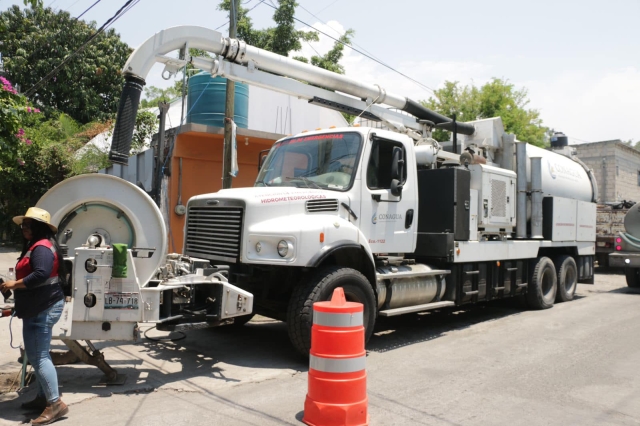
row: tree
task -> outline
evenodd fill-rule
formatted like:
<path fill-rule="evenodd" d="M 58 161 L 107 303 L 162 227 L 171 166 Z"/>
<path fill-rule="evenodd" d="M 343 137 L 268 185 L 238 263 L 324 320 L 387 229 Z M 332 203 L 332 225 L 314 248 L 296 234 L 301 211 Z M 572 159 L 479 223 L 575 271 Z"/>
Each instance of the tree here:
<path fill-rule="evenodd" d="M 23 4 L 26 6 L 29 5 L 33 8 L 43 7 L 43 1 L 41 0 L 23 0 Z"/>
<path fill-rule="evenodd" d="M 249 10 L 240 6 L 237 12 L 237 38 L 245 41 L 247 44 L 273 52 L 287 57 L 289 53 L 298 51 L 302 48 L 301 41 L 319 41 L 318 34 L 314 31 L 304 31 L 295 29 L 294 20 L 294 15 L 297 4 L 294 0 L 279 0 L 279 4 L 274 13 L 273 18 L 277 26 L 259 30 L 254 29 L 252 21 L 248 14 Z M 219 10 L 231 12 L 231 0 L 222 0 L 218 7 Z"/>
<path fill-rule="evenodd" d="M 177 80 L 173 86 L 164 89 L 154 86 L 145 87 L 144 90 L 145 99 L 142 99 L 140 106 L 143 108 L 152 108 L 157 107 L 159 102 L 168 102 L 182 94 L 182 80 Z"/>
<path fill-rule="evenodd" d="M 0 234 L 4 232 L 11 236 L 18 236 L 18 230 L 12 223 L 11 218 L 24 212 L 27 208 L 35 203 L 44 192 L 67 176 L 70 170 L 69 165 L 73 150 L 67 145 L 43 138 L 40 127 L 44 118 L 38 109 L 29 105 L 25 97 L 19 94 L 7 79 L 0 77 L 1 86 L 0 91 Z M 77 124 L 70 118 L 60 123 L 56 132 L 46 132 L 52 135 L 60 135 L 68 131 L 75 132 Z"/>
<path fill-rule="evenodd" d="M 434 96 L 425 101 L 421 101 L 423 105 L 450 118 L 455 114 L 458 121 L 471 121 L 484 118 L 501 117 L 505 126 L 505 130 L 516 135 L 518 139 L 539 146 L 544 146 L 546 142 L 545 134 L 549 130 L 542 125 L 539 111 L 525 108 L 529 102 L 526 89 L 517 89 L 506 80 L 495 78 L 479 88 L 474 85 L 461 87 L 459 82 L 446 81 L 444 87 L 435 91 Z M 440 141 L 450 140 L 449 133 L 438 129 L 434 134 L 435 138 Z"/>
<path fill-rule="evenodd" d="M 62 67 L 58 74 L 42 85 L 29 99 L 49 117 L 55 117 L 57 110 L 65 113 L 81 123 L 105 119 L 116 112 L 123 84 L 121 70 L 131 51 L 128 45 L 120 40 L 120 36 L 111 29 L 101 34 L 79 54 Z M 82 45 L 96 30 L 95 22 L 88 23 L 72 18 L 67 12 L 38 7 L 22 10 L 15 5 L 0 14 L 0 37 L 3 41 L 3 58 L 7 77 L 24 90 L 30 89 L 69 55 Z"/>

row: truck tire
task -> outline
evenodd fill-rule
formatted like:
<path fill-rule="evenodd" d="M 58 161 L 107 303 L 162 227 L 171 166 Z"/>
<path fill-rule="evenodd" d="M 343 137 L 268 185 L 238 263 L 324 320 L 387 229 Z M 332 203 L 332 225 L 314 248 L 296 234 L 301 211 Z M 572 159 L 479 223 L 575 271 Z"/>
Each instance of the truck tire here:
<path fill-rule="evenodd" d="M 554 262 L 557 273 L 557 291 L 555 301 L 557 303 L 569 301 L 573 300 L 577 286 L 577 279 L 578 275 L 576 262 L 572 256 L 567 255 L 557 256 Z"/>
<path fill-rule="evenodd" d="M 310 280 L 295 287 L 290 300 L 287 313 L 287 322 L 289 337 L 296 350 L 305 356 L 309 354 L 311 342 L 311 329 L 313 318 L 313 303 L 320 301 L 327 301 L 331 299 L 334 289 L 341 286 L 344 290 L 347 301 L 363 303 L 364 307 L 363 319 L 365 331 L 365 343 L 370 337 L 374 328 L 376 313 L 376 299 L 371 285 L 365 276 L 354 269 L 337 266 L 328 266 L 317 271 Z"/>
<path fill-rule="evenodd" d="M 557 276 L 554 264 L 548 257 L 539 257 L 533 266 L 528 285 L 527 298 L 527 303 L 529 308 L 538 310 L 551 308 L 555 301 L 557 289 Z"/>
<path fill-rule="evenodd" d="M 640 288 L 640 269 L 636 268 L 625 268 L 625 272 L 626 280 L 628 287 L 633 288 Z"/>

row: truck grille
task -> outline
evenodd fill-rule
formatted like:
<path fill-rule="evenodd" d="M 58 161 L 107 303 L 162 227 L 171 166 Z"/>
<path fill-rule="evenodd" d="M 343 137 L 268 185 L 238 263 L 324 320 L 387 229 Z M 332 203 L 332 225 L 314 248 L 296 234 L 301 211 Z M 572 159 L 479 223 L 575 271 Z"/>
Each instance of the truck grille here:
<path fill-rule="evenodd" d="M 306 207 L 307 211 L 311 213 L 316 212 L 321 212 L 338 211 L 338 200 L 334 199 L 318 199 L 316 200 L 310 200 L 306 202 Z"/>
<path fill-rule="evenodd" d="M 234 207 L 206 206 L 189 206 L 185 240 L 185 254 L 212 260 L 221 260 L 229 262 L 235 262 L 239 259 L 242 225 L 243 209 Z"/>

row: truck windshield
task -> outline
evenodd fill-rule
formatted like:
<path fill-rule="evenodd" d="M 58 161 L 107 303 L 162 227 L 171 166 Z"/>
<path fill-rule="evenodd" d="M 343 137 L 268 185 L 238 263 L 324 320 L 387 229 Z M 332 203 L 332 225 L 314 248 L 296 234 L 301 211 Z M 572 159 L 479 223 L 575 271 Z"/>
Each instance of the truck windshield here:
<path fill-rule="evenodd" d="M 332 133 L 289 138 L 275 144 L 265 160 L 257 179 L 255 186 L 282 186 L 342 190 L 346 190 L 351 187 L 356 171 L 356 167 L 362 144 L 362 136 L 358 133 Z"/>

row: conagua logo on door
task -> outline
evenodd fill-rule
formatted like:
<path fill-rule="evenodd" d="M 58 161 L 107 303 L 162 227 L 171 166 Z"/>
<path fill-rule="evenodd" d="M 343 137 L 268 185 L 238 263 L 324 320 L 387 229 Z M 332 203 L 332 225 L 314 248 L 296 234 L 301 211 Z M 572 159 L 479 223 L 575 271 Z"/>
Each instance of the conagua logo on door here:
<path fill-rule="evenodd" d="M 377 211 L 372 217 L 372 222 L 373 224 L 377 224 L 379 222 L 387 222 L 391 221 L 402 220 L 403 219 L 402 214 L 394 213 L 385 213 L 377 214 Z"/>

